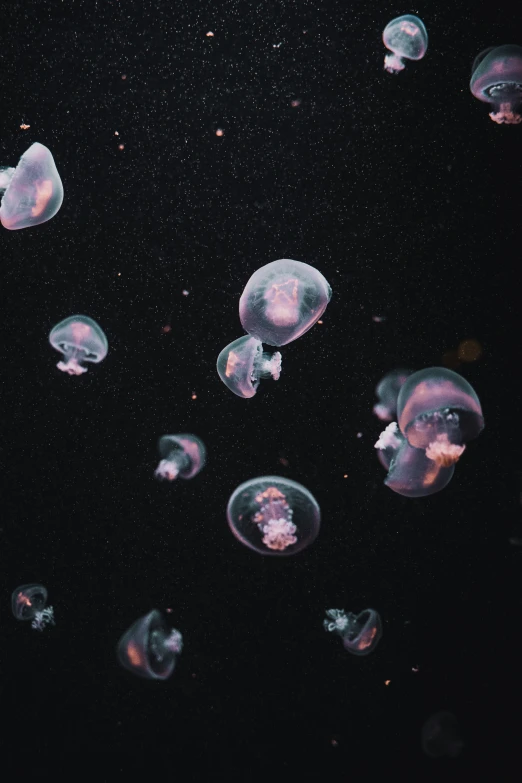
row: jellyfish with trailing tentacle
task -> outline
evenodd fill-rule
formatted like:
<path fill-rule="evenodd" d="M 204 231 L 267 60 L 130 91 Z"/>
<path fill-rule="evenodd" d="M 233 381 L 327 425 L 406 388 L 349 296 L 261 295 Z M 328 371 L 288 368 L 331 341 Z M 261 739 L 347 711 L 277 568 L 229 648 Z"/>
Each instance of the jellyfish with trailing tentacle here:
<path fill-rule="evenodd" d="M 239 397 L 250 398 L 255 395 L 261 379 L 270 377 L 274 380 L 279 380 L 281 369 L 281 352 L 276 352 L 271 355 L 263 351 L 263 347 L 261 341 L 249 335 L 245 335 L 226 346 L 220 353 L 217 360 L 217 371 L 224 384 Z"/>
<path fill-rule="evenodd" d="M 338 609 L 330 609 L 325 612 L 327 616 L 323 623 L 325 630 L 339 635 L 342 639 L 343 645 L 348 652 L 358 656 L 363 656 L 373 652 L 382 635 L 382 625 L 380 615 L 376 610 L 370 608 L 364 610 L 358 615 Z"/>
<path fill-rule="evenodd" d="M 422 21 L 414 15 L 404 15 L 390 21 L 383 32 L 383 41 L 385 45 L 392 53 L 385 56 L 384 67 L 387 72 L 395 74 L 403 70 L 405 66 L 403 59 L 420 60 L 425 56 L 428 44 L 428 37 L 426 29 Z"/>
<path fill-rule="evenodd" d="M 106 336 L 98 324 L 92 319 L 83 315 L 74 315 L 58 323 L 50 332 L 49 339 L 52 346 L 64 356 L 64 360 L 58 362 L 57 366 L 61 371 L 66 372 L 70 375 L 80 375 L 88 371 L 82 364 L 87 362 L 98 363 L 104 359 L 108 351 L 108 344 Z"/>
<path fill-rule="evenodd" d="M 412 374 L 411 370 L 404 369 L 400 368 L 387 373 L 379 382 L 376 388 L 375 393 L 379 401 L 373 406 L 373 412 L 377 417 L 383 421 L 392 421 L 396 416 L 397 399 L 400 389 L 408 377 Z"/>
<path fill-rule="evenodd" d="M 172 481 L 178 477 L 189 480 L 199 473 L 206 461 L 206 449 L 203 443 L 197 436 L 190 434 L 178 434 L 176 435 L 163 435 L 158 442 L 158 449 L 161 457 L 161 461 L 155 471 L 155 476 L 160 479 Z"/>
<path fill-rule="evenodd" d="M 494 111 L 489 114 L 490 118 L 498 124 L 521 124 L 522 116 L 516 112 L 516 107 L 522 103 L 522 47 L 515 45 L 504 45 L 483 50 L 474 60 L 470 85 L 471 92 L 478 99 L 494 106 Z"/>
<path fill-rule="evenodd" d="M 0 207 L 0 219 L 3 226 L 11 231 L 37 225 L 50 220 L 60 209 L 63 199 L 63 186 L 50 150 L 40 143 L 34 143 L 21 157 L 17 167 L 0 167 L 0 190 L 4 191 Z"/>
<path fill-rule="evenodd" d="M 35 630 L 43 631 L 49 625 L 55 625 L 54 616 L 54 611 L 52 606 L 46 606 L 48 595 L 47 589 L 41 584 L 32 583 L 18 586 L 13 592 L 11 601 L 13 614 L 16 619 L 20 621 L 26 621 L 31 620 L 31 627 Z"/>
<path fill-rule="evenodd" d="M 183 646 L 183 639 L 179 630 L 167 628 L 161 613 L 157 610 L 153 610 L 146 615 L 138 619 L 122 636 L 117 646 L 117 656 L 122 666 L 133 673 L 147 679 L 165 680 L 171 676 L 176 664 L 177 656 L 181 653 Z"/>

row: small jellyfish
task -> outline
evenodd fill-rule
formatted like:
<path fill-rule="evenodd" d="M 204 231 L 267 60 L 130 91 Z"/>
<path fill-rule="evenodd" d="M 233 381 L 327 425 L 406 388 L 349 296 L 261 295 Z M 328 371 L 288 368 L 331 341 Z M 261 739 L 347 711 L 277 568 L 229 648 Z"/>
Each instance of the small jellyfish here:
<path fill-rule="evenodd" d="M 99 363 L 107 356 L 108 346 L 107 338 L 98 324 L 89 317 L 82 315 L 75 315 L 65 319 L 56 325 L 50 332 L 49 341 L 53 347 L 64 355 L 65 361 L 58 362 L 57 367 L 62 371 L 72 375 L 80 375 L 88 371 L 82 364 L 86 362 Z"/>
<path fill-rule="evenodd" d="M 320 525 L 320 509 L 315 499 L 305 487 L 292 480 L 275 476 L 264 476 L 247 481 L 237 487 L 230 498 L 227 508 L 227 517 L 230 528 L 237 539 L 246 546 L 262 554 L 279 555 L 292 555 L 304 549 L 314 541 L 318 533 Z"/>
<path fill-rule="evenodd" d="M 244 329 L 251 335 L 264 343 L 274 346 L 281 346 L 291 342 L 305 333 L 316 323 L 323 313 L 331 297 L 331 288 L 322 274 L 315 268 L 305 263 L 289 259 L 281 259 L 263 266 L 254 273 L 247 283 L 240 299 L 239 307 L 240 319 Z"/>
<path fill-rule="evenodd" d="M 43 631 L 49 625 L 55 625 L 53 606 L 45 606 L 48 595 L 47 589 L 42 584 L 27 584 L 17 587 L 12 594 L 12 611 L 15 618 L 20 621 L 25 621 L 32 620 L 31 627 L 35 630 Z"/>
<path fill-rule="evenodd" d="M 465 449 L 468 441 L 478 436 L 485 425 L 479 400 L 473 388 L 462 376 L 451 370 L 439 367 L 432 367 L 412 374 L 403 385 L 399 393 L 397 404 L 398 425 L 402 433 L 407 439 L 410 445 L 418 449 L 424 449 L 427 457 L 443 467 L 448 467 L 457 462 Z"/>
<path fill-rule="evenodd" d="M 8 167 L 0 167 L 0 191 L 4 191 L 0 207 L 0 219 L 3 226 L 11 231 L 40 224 L 52 218 L 60 209 L 63 199 L 63 186 L 50 150 L 40 143 L 34 143 L 21 157 L 16 168 Z"/>
<path fill-rule="evenodd" d="M 185 479 L 191 479 L 200 472 L 206 461 L 206 449 L 203 443 L 197 436 L 190 434 L 178 434 L 176 435 L 163 435 L 158 442 L 158 448 L 161 460 L 155 472 L 156 478 L 172 481 L 178 477 Z"/>
<path fill-rule="evenodd" d="M 375 393 L 379 400 L 379 402 L 373 406 L 373 412 L 377 417 L 383 421 L 392 421 L 396 416 L 397 399 L 400 389 L 408 377 L 412 374 L 412 370 L 402 369 L 397 369 L 386 374 L 379 382 L 376 388 Z"/>
<path fill-rule="evenodd" d="M 444 756 L 453 758 L 459 755 L 463 748 L 464 744 L 461 738 L 459 725 L 455 716 L 451 712 L 443 711 L 430 716 L 423 725 L 421 737 L 423 751 L 429 756 L 433 758 L 438 758 Z"/>
<path fill-rule="evenodd" d="M 404 15 L 389 22 L 383 32 L 383 43 L 393 54 L 386 54 L 384 69 L 390 73 L 397 73 L 403 70 L 405 66 L 403 59 L 416 60 L 422 59 L 426 53 L 428 44 L 428 38 L 426 29 L 422 21 L 414 15 Z"/>
<path fill-rule="evenodd" d="M 359 615 L 337 609 L 331 609 L 326 611 L 327 618 L 322 622 L 326 631 L 337 633 L 342 638 L 345 649 L 354 655 L 361 656 L 367 655 L 374 650 L 382 635 L 382 625 L 380 615 L 376 610 L 370 608 L 362 611 Z"/>
<path fill-rule="evenodd" d="M 489 114 L 490 118 L 498 124 L 518 124 L 522 122 L 522 116 L 515 111 L 516 107 L 522 103 L 522 47 L 515 45 L 504 45 L 496 47 L 491 47 L 482 51 L 474 60 L 470 85 L 471 92 L 478 99 L 494 106 L 495 110 Z"/>
<path fill-rule="evenodd" d="M 175 667 L 177 655 L 181 653 L 183 646 L 182 634 L 177 629 L 168 629 L 161 614 L 158 610 L 153 610 L 146 615 L 138 619 L 122 636 L 117 646 L 117 656 L 122 666 L 137 675 L 149 679 L 165 680 L 170 677 Z"/>
<path fill-rule="evenodd" d="M 242 398 L 250 398 L 255 395 L 261 378 L 272 377 L 273 381 L 279 379 L 281 370 L 281 352 L 276 352 L 271 355 L 263 351 L 262 343 L 257 339 L 249 335 L 245 335 L 226 346 L 220 353 L 217 360 L 217 370 L 221 379 L 229 389 Z"/>

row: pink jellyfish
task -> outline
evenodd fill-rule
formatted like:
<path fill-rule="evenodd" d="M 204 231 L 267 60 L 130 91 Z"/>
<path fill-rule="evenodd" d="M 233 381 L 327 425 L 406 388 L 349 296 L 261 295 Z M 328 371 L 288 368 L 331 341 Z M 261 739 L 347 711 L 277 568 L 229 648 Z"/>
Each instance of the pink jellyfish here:
<path fill-rule="evenodd" d="M 383 41 L 385 45 L 392 53 L 385 56 L 385 70 L 394 74 L 403 70 L 405 66 L 402 59 L 417 60 L 422 59 L 426 53 L 428 44 L 428 37 L 426 29 L 423 23 L 418 17 L 411 15 L 404 15 L 389 22 L 383 32 Z"/>
<path fill-rule="evenodd" d="M 259 339 L 246 335 L 227 345 L 220 353 L 217 360 L 217 370 L 221 379 L 229 389 L 242 398 L 250 398 L 255 395 L 261 378 L 271 377 L 275 380 L 279 380 L 281 369 L 281 352 L 276 352 L 271 355 L 264 352 L 262 344 Z"/>
<path fill-rule="evenodd" d="M 516 45 L 504 45 L 486 49 L 477 56 L 473 64 L 470 85 L 471 92 L 478 99 L 494 106 L 496 110 L 489 114 L 490 118 L 498 124 L 518 124 L 522 122 L 522 116 L 515 111 L 516 106 L 522 102 L 522 48 Z"/>
<path fill-rule="evenodd" d="M 165 680 L 170 677 L 175 667 L 177 656 L 181 653 L 183 646 L 183 639 L 181 633 L 174 628 L 168 629 L 161 614 L 158 610 L 153 610 L 146 615 L 138 619 L 125 633 L 121 638 L 117 647 L 117 655 L 120 663 L 123 667 L 137 675 L 149 679 Z"/>
<path fill-rule="evenodd" d="M 65 361 L 61 361 L 56 365 L 61 371 L 66 372 L 70 375 L 80 375 L 88 371 L 82 364 L 86 362 L 98 363 L 104 359 L 107 354 L 108 348 L 107 338 L 98 324 L 91 318 L 81 315 L 76 315 L 65 319 L 56 325 L 50 332 L 49 341 L 53 347 L 64 355 Z"/>
<path fill-rule="evenodd" d="M 34 143 L 21 157 L 16 168 L 0 168 L 0 189 L 5 191 L 2 198 L 0 208 L 0 219 L 3 226 L 11 231 L 40 224 L 52 218 L 60 209 L 63 199 L 63 186 L 50 150 L 40 143 Z"/>
<path fill-rule="evenodd" d="M 335 633 L 341 637 L 346 650 L 354 655 L 361 656 L 367 655 L 374 650 L 382 635 L 382 624 L 380 616 L 376 610 L 369 608 L 364 610 L 358 615 L 338 609 L 330 609 L 326 611 L 327 618 L 322 622 L 326 631 Z"/>
<path fill-rule="evenodd" d="M 190 434 L 179 434 L 175 435 L 163 435 L 158 442 L 158 448 L 161 458 L 160 462 L 155 472 L 156 478 L 172 481 L 178 477 L 189 479 L 197 475 L 204 465 L 206 460 L 206 449 L 203 443 L 197 436 Z"/>

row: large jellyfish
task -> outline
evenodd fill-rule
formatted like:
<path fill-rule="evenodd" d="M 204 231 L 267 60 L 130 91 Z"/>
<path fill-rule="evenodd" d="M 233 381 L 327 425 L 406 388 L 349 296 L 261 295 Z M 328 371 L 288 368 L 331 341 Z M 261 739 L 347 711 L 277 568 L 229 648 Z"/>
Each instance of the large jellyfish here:
<path fill-rule="evenodd" d="M 412 374 L 412 370 L 402 369 L 396 369 L 386 374 L 379 382 L 375 391 L 379 401 L 373 408 L 374 414 L 383 421 L 392 421 L 396 416 L 396 411 L 397 399 L 400 389 L 408 377 Z"/>
<path fill-rule="evenodd" d="M 314 541 L 318 533 L 320 525 L 320 510 L 316 500 L 304 486 L 292 480 L 275 476 L 264 476 L 247 481 L 237 487 L 230 498 L 227 508 L 227 516 L 230 527 L 236 538 L 248 547 L 262 554 L 279 555 L 292 555 L 304 549 Z"/>
<path fill-rule="evenodd" d="M 217 360 L 217 369 L 219 376 L 226 386 L 237 395 L 243 398 L 250 398 L 255 395 L 261 378 L 279 379 L 281 370 L 281 352 L 276 352 L 271 355 L 264 352 L 261 341 L 250 335 L 246 335 L 232 342 L 221 351 Z"/>
<path fill-rule="evenodd" d="M 374 650 L 382 635 L 382 625 L 380 615 L 376 610 L 370 608 L 362 611 L 359 615 L 337 609 L 326 610 L 327 617 L 323 622 L 325 630 L 339 635 L 342 639 L 344 648 L 354 655 L 361 656 L 367 655 Z"/>
<path fill-rule="evenodd" d="M 49 341 L 53 347 L 64 355 L 64 361 L 58 362 L 57 367 L 62 371 L 72 375 L 80 375 L 88 371 L 82 364 L 86 362 L 99 363 L 107 356 L 108 346 L 107 338 L 98 324 L 92 319 L 83 315 L 74 315 L 63 320 L 52 329 L 49 336 Z"/>
<path fill-rule="evenodd" d="M 11 601 L 13 614 L 16 619 L 20 621 L 25 621 L 32 620 L 31 627 L 35 630 L 43 631 L 49 625 L 55 625 L 53 606 L 46 606 L 48 594 L 47 589 L 41 584 L 32 583 L 18 586 L 13 592 Z"/>
<path fill-rule="evenodd" d="M 204 466 L 206 459 L 206 450 L 204 444 L 197 436 L 190 434 L 178 434 L 176 435 L 163 435 L 158 442 L 158 448 L 161 460 L 155 472 L 157 478 L 171 481 L 179 477 L 185 479 L 193 478 Z"/>
<path fill-rule="evenodd" d="M 60 209 L 63 199 L 63 186 L 50 150 L 40 143 L 34 143 L 21 157 L 16 168 L 0 167 L 0 191 L 4 191 L 0 207 L 0 221 L 6 229 L 15 230 L 40 224 L 52 218 Z"/>
<path fill-rule="evenodd" d="M 402 59 L 417 60 L 422 59 L 426 53 L 428 44 L 428 37 L 426 29 L 422 21 L 414 15 L 404 15 L 389 22 L 383 32 L 383 41 L 385 45 L 392 53 L 385 56 L 385 70 L 394 74 L 403 70 L 405 66 Z"/>
<path fill-rule="evenodd" d="M 117 656 L 122 666 L 137 675 L 149 679 L 165 680 L 170 677 L 175 667 L 177 655 L 182 651 L 183 641 L 181 633 L 175 629 L 168 629 L 159 610 L 153 610 L 146 615 L 138 619 L 122 636 L 117 647 Z"/>
<path fill-rule="evenodd" d="M 489 114 L 490 118 L 498 124 L 518 124 L 522 122 L 522 116 L 515 111 L 516 107 L 522 103 L 522 47 L 515 45 L 504 45 L 496 47 L 491 47 L 482 51 L 474 60 L 470 85 L 471 92 L 477 99 L 493 105 L 496 110 Z"/>
<path fill-rule="evenodd" d="M 305 263 L 289 259 L 279 259 L 258 269 L 249 280 L 240 299 L 239 310 L 241 323 L 248 333 L 262 342 L 274 346 L 281 346 L 291 342 L 301 336 L 313 326 L 322 315 L 331 297 L 331 288 L 322 274 L 315 268 Z"/>

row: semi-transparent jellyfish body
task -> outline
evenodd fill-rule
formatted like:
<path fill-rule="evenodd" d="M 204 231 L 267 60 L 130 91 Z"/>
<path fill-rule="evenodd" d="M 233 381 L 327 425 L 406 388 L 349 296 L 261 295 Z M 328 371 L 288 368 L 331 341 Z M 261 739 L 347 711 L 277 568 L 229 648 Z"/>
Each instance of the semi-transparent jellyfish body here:
<path fill-rule="evenodd" d="M 518 124 L 522 123 L 522 117 L 516 110 L 517 106 L 522 104 L 522 47 L 515 45 L 504 45 L 486 49 L 477 56 L 473 64 L 470 85 L 471 92 L 478 99 L 494 106 L 494 111 L 489 114 L 490 118 L 498 124 Z"/>
<path fill-rule="evenodd" d="M 259 553 L 271 555 L 292 555 L 304 549 L 314 541 L 318 533 L 320 525 L 320 510 L 316 500 L 304 486 L 292 480 L 275 476 L 264 476 L 253 479 L 238 486 L 230 498 L 227 509 L 227 519 L 233 533 L 240 542 Z"/>
<path fill-rule="evenodd" d="M 418 60 L 423 58 L 426 53 L 428 44 L 428 35 L 424 24 L 419 18 L 413 15 L 404 15 L 391 20 L 383 31 L 383 43 L 392 53 L 385 56 L 384 63 L 385 70 L 394 74 L 403 70 L 405 66 L 403 59 Z"/>
<path fill-rule="evenodd" d="M 315 268 L 305 263 L 289 259 L 279 259 L 258 269 L 249 280 L 240 299 L 239 307 L 240 319 L 244 329 L 251 335 L 262 342 L 272 346 L 281 346 L 291 342 L 301 336 L 313 326 L 324 312 L 331 297 L 331 288 L 322 274 Z"/>
<path fill-rule="evenodd" d="M 429 496 L 442 490 L 448 485 L 454 473 L 454 464 L 444 467 L 426 456 L 425 450 L 412 447 L 401 433 L 396 422 L 391 422 L 381 434 L 374 447 L 378 450 L 379 460 L 388 473 L 384 483 L 393 491 L 403 496 L 414 498 Z"/>
<path fill-rule="evenodd" d="M 461 753 L 464 744 L 461 738 L 459 725 L 455 716 L 451 712 L 443 711 L 430 716 L 424 724 L 422 730 L 421 738 L 423 751 L 432 758 L 448 757 L 453 758 L 457 756 Z"/>
<path fill-rule="evenodd" d="M 410 445 L 418 449 L 424 449 L 427 457 L 443 467 L 448 467 L 458 461 L 468 441 L 478 436 L 485 425 L 479 400 L 472 386 L 462 376 L 447 368 L 433 367 L 412 374 L 403 385 L 399 393 L 397 404 L 398 425 L 402 433 L 407 439 Z"/>
<path fill-rule="evenodd" d="M 175 435 L 163 435 L 158 442 L 158 449 L 161 459 L 159 464 L 155 471 L 156 478 L 171 481 L 177 478 L 189 479 L 198 474 L 206 462 L 206 449 L 203 443 L 197 436 L 190 434 L 177 434 Z"/>
<path fill-rule="evenodd" d="M 55 625 L 53 606 L 46 606 L 48 595 L 47 589 L 43 585 L 34 583 L 19 586 L 12 592 L 12 611 L 15 618 L 20 621 L 26 621 L 31 620 L 31 627 L 35 630 L 43 631 L 49 625 Z"/>
<path fill-rule="evenodd" d="M 16 168 L 0 167 L 0 190 L 4 191 L 0 207 L 0 219 L 3 226 L 11 231 L 40 224 L 52 218 L 60 209 L 63 199 L 63 186 L 50 150 L 40 143 L 35 143 L 22 155 Z"/>
<path fill-rule="evenodd" d="M 162 615 L 158 610 L 153 610 L 146 615 L 138 619 L 122 636 L 117 647 L 117 656 L 122 666 L 133 673 L 144 678 L 151 679 L 164 680 L 170 677 L 175 667 L 177 656 L 182 652 L 183 642 L 181 633 L 175 629 L 168 629 Z"/>
<path fill-rule="evenodd" d="M 396 418 L 397 400 L 400 389 L 408 377 L 412 374 L 411 370 L 399 368 L 388 373 L 378 382 L 375 392 L 379 402 L 373 406 L 373 411 L 376 416 L 383 421 L 391 421 Z"/>
<path fill-rule="evenodd" d="M 87 362 L 98 363 L 102 361 L 107 354 L 108 348 L 107 338 L 98 324 L 92 319 L 83 315 L 75 315 L 65 319 L 56 325 L 50 332 L 49 340 L 54 349 L 62 353 L 65 358 L 56 364 L 60 370 L 71 375 L 80 375 L 87 372 L 87 368 L 82 365 Z"/>
<path fill-rule="evenodd" d="M 327 618 L 323 622 L 325 630 L 339 635 L 342 639 L 344 648 L 354 655 L 361 656 L 367 655 L 374 650 L 382 635 L 382 625 L 380 615 L 376 610 L 370 608 L 364 610 L 358 615 L 338 609 L 331 609 L 326 611 Z"/>
<path fill-rule="evenodd" d="M 238 396 L 244 398 L 250 398 L 255 395 L 261 378 L 271 378 L 275 380 L 279 380 L 281 369 L 281 352 L 270 354 L 264 352 L 262 344 L 257 338 L 246 335 L 227 345 L 220 353 L 217 360 L 217 369 L 219 376 L 225 385 Z"/>

